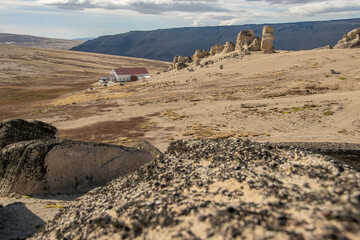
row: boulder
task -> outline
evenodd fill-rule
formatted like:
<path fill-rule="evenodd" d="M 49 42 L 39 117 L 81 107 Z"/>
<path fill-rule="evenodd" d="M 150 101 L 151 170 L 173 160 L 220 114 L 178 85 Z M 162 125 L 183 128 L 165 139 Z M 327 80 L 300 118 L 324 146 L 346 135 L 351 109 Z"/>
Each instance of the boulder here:
<path fill-rule="evenodd" d="M 200 60 L 206 57 L 207 56 L 209 56 L 209 52 L 205 50 L 198 50 L 200 49 L 196 50 L 192 58 L 194 62 L 198 60 Z"/>
<path fill-rule="evenodd" d="M 234 43 L 227 41 L 224 46 L 223 52 L 221 53 L 226 54 L 232 52 L 235 50 L 235 46 Z"/>
<path fill-rule="evenodd" d="M 219 45 L 215 45 L 211 47 L 210 51 L 210 55 L 212 56 L 217 54 L 222 53 L 222 52 L 224 49 L 224 45 L 218 44 Z"/>
<path fill-rule="evenodd" d="M 251 40 L 248 50 L 251 51 L 260 51 L 261 43 L 261 38 L 257 37 L 255 37 Z"/>
<path fill-rule="evenodd" d="M 244 30 L 246 31 L 241 31 L 238 35 L 235 48 L 236 51 L 240 51 L 240 52 L 244 50 L 244 49 L 248 49 L 250 44 L 252 40 L 255 36 L 255 34 L 253 30 Z"/>
<path fill-rule="evenodd" d="M 264 26 L 263 28 L 262 37 L 261 46 L 261 50 L 265 53 L 273 53 L 274 49 L 273 44 L 274 39 L 274 35 L 273 31 L 274 31 L 273 27 L 269 26 Z"/>
<path fill-rule="evenodd" d="M 345 35 L 343 37 L 334 47 L 336 49 L 356 48 L 360 48 L 360 27 L 354 29 Z"/>
<path fill-rule="evenodd" d="M 173 62 L 171 69 L 169 67 L 169 70 L 175 69 L 180 70 L 184 68 L 190 63 L 192 62 L 192 58 L 188 56 L 187 57 L 179 56 L 175 56 Z"/>
<path fill-rule="evenodd" d="M 180 70 L 186 68 L 186 64 L 182 62 L 177 62 L 179 63 L 176 63 L 174 68 L 177 70 Z"/>
<path fill-rule="evenodd" d="M 0 149 L 0 195 L 5 195 L 15 192 L 25 195 L 32 195 L 66 193 L 83 193 L 95 187 L 104 185 L 109 181 L 115 178 L 126 174 L 135 170 L 154 159 L 153 153 L 143 150 L 121 146 L 99 143 L 92 143 L 50 138 L 31 140 L 11 143 Z M 16 129 L 19 133 L 22 129 Z"/>
<path fill-rule="evenodd" d="M 56 139 L 58 136 L 58 132 L 56 128 L 50 125 L 43 122 L 38 121 L 34 121 L 30 122 L 20 119 L 14 119 L 4 122 L 0 122 L 0 149 L 4 147 L 9 144 L 17 142 L 30 140 L 47 138 L 48 139 Z"/>
<path fill-rule="evenodd" d="M 146 151 L 150 153 L 154 158 L 163 155 L 161 151 L 160 150 L 149 143 L 145 141 L 141 142 L 140 142 L 134 145 L 133 148 L 134 148 Z"/>

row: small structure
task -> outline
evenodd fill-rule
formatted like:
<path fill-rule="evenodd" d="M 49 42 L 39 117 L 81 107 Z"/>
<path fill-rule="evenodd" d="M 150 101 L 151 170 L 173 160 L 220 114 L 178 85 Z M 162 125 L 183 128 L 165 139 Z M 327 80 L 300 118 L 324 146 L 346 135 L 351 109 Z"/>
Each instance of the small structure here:
<path fill-rule="evenodd" d="M 116 69 L 113 69 L 110 74 L 111 76 L 111 80 L 115 82 L 119 82 L 136 81 L 140 79 L 141 78 L 148 78 L 150 77 L 149 73 L 146 68 L 120 68 Z"/>

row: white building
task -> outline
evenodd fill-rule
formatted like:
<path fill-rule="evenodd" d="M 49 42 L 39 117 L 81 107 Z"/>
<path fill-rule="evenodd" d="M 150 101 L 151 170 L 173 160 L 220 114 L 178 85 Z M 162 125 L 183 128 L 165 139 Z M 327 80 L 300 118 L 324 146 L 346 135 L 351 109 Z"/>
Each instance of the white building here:
<path fill-rule="evenodd" d="M 146 68 L 120 68 L 116 69 L 113 69 L 110 74 L 111 76 L 112 81 L 120 82 L 131 81 L 136 81 L 140 79 L 141 78 L 146 78 L 150 77 L 149 73 Z"/>

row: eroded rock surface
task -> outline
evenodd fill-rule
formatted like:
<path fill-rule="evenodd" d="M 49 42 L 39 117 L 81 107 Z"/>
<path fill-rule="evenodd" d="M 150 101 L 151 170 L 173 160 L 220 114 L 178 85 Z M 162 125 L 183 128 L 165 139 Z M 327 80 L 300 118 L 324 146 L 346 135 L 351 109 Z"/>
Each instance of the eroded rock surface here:
<path fill-rule="evenodd" d="M 343 38 L 333 47 L 338 49 L 353 48 L 359 48 L 360 46 L 360 27 L 354 29 L 345 35 L 344 34 Z"/>
<path fill-rule="evenodd" d="M 34 121 L 30 122 L 20 119 L 15 119 L 3 122 L 0 122 L 0 149 L 4 147 L 9 144 L 17 142 L 38 139 L 45 139 L 43 138 L 52 139 L 56 139 L 58 135 L 58 132 L 56 128 L 50 125 L 43 122 L 38 121 Z"/>
<path fill-rule="evenodd" d="M 132 239 L 137 237 L 141 239 L 324 239 L 356 239 L 360 232 L 360 173 L 353 168 L 334 159 L 294 148 L 288 149 L 264 143 L 255 143 L 247 140 L 235 139 L 219 139 L 215 140 L 202 140 L 180 141 L 172 143 L 164 155 L 145 165 L 133 173 L 117 179 L 93 194 L 87 194 L 68 207 L 32 239 Z"/>
<path fill-rule="evenodd" d="M 231 42 L 227 41 L 224 46 L 224 49 L 222 53 L 225 54 L 232 52 L 235 50 L 235 44 Z"/>
<path fill-rule="evenodd" d="M 273 43 L 274 39 L 274 31 L 273 27 L 269 26 L 264 26 L 263 28 L 261 44 L 261 50 L 265 53 L 273 53 L 274 49 Z"/>
<path fill-rule="evenodd" d="M 224 49 L 224 45 L 218 44 L 219 45 L 215 45 L 211 47 L 209 54 L 212 56 L 216 55 L 217 54 L 222 53 L 222 52 Z"/>
<path fill-rule="evenodd" d="M 241 31 L 238 35 L 237 39 L 236 44 L 235 50 L 238 51 L 248 50 L 249 46 L 251 43 L 251 42 L 255 36 L 255 34 L 253 30 L 244 30 L 246 31 Z"/>

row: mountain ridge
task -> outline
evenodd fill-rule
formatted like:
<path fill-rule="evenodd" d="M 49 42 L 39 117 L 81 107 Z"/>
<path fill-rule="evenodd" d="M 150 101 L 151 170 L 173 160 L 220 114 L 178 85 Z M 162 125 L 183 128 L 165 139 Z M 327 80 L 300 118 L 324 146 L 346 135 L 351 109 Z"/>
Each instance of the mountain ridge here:
<path fill-rule="evenodd" d="M 356 27 L 360 26 L 360 18 L 351 19 L 324 21 L 266 24 L 252 24 L 228 26 L 192 27 L 165 29 L 161 29 L 149 31 L 132 31 L 120 34 L 101 36 L 93 40 L 88 41 L 73 48 L 70 50 L 89 52 L 136 57 L 166 61 L 171 61 L 175 55 L 192 55 L 196 49 L 210 49 L 211 46 L 218 44 L 223 44 L 227 41 L 235 42 L 237 34 L 243 30 L 252 29 L 257 36 L 261 36 L 262 27 L 266 25 L 270 25 L 274 27 L 275 40 L 274 45 L 277 49 L 286 50 L 307 50 L 328 45 L 334 45 L 345 34 Z"/>
<path fill-rule="evenodd" d="M 45 48 L 49 49 L 68 50 L 71 48 L 76 46 L 82 43 L 84 43 L 84 41 L 78 40 L 72 40 L 42 37 L 30 35 L 17 34 L 7 33 L 0 33 L 0 44 L 5 44 L 19 46 L 30 47 Z"/>

